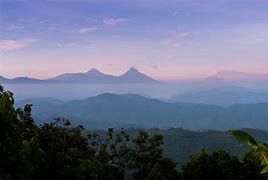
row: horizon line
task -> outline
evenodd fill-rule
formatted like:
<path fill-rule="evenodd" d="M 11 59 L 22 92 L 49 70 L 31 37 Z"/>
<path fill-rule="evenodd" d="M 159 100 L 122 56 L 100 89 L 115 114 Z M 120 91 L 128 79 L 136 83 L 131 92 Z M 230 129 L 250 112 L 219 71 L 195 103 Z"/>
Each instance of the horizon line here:
<path fill-rule="evenodd" d="M 93 70 L 95 70 L 105 75 L 109 75 L 114 76 L 116 77 L 124 74 L 132 69 L 136 70 L 140 73 L 144 74 L 156 80 L 165 81 L 187 80 L 194 80 L 207 78 L 212 77 L 217 77 L 217 73 L 226 72 L 241 73 L 253 75 L 267 75 L 268 77 L 268 73 L 247 72 L 243 71 L 235 70 L 216 70 L 210 75 L 206 75 L 204 74 L 203 76 L 195 77 L 183 76 L 171 78 L 163 78 L 165 79 L 159 78 L 155 78 L 152 76 L 147 74 L 146 72 L 140 71 L 138 67 L 131 66 L 122 72 L 115 75 L 116 74 L 112 74 L 106 73 L 102 71 L 97 68 L 93 67 L 86 71 L 74 72 L 66 72 L 60 73 L 56 75 L 44 78 L 40 78 L 32 76 L 22 75 L 12 77 L 8 77 L 0 74 L 1 77 L 12 80 L 12 79 L 19 78 L 31 78 L 39 80 L 48 80 L 55 77 L 65 74 L 73 74 L 82 73 L 84 74 Z"/>

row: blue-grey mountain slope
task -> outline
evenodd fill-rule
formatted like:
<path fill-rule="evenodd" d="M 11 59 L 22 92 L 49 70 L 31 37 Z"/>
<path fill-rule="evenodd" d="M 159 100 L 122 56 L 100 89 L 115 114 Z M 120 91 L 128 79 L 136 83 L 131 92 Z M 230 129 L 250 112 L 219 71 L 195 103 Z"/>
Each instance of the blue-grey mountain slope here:
<path fill-rule="evenodd" d="M 48 101 L 42 102 L 39 98 L 39 101 L 33 102 L 33 115 L 41 122 L 52 120 L 53 117 L 64 117 L 69 119 L 76 124 L 82 124 L 89 128 L 125 127 L 152 127 L 161 128 L 180 127 L 192 129 L 220 129 L 222 130 L 238 128 L 253 128 L 268 129 L 268 125 L 267 121 L 268 117 L 268 103 L 248 104 L 238 104 L 227 107 L 222 107 L 211 105 L 184 103 L 168 103 L 160 101 L 156 99 L 147 98 L 142 96 L 129 94 L 127 95 L 119 95 L 106 93 L 100 95 L 82 100 L 76 100 L 59 103 L 48 104 Z M 17 104 L 18 107 L 28 102 L 24 101 Z"/>
<path fill-rule="evenodd" d="M 123 74 L 119 76 L 118 75 L 118 80 L 119 82 L 130 83 L 160 83 L 160 81 L 158 81 L 142 73 L 141 73 L 136 69 L 132 67 L 128 71 Z"/>
<path fill-rule="evenodd" d="M 0 77 L 0 83 L 97 83 L 101 84 L 110 83 L 139 83 L 144 84 L 149 83 L 147 84 L 156 83 L 163 83 L 148 76 L 140 72 L 136 69 L 135 68 L 131 68 L 126 72 L 120 76 L 116 76 L 105 74 L 101 72 L 94 68 L 84 73 L 65 73 L 52 78 L 42 80 L 26 77 L 19 77 L 12 79 L 8 79 L 1 76 Z"/>
<path fill-rule="evenodd" d="M 62 82 L 69 82 L 76 83 L 74 82 L 85 83 L 111 83 L 116 82 L 116 77 L 114 76 L 105 74 L 101 72 L 96 69 L 92 69 L 87 72 L 83 73 L 68 73 L 62 74 L 53 78 L 49 79 L 52 80 L 54 80 Z"/>
<path fill-rule="evenodd" d="M 0 83 L 44 83 L 48 81 L 46 80 L 42 80 L 34 78 L 24 77 L 18 77 L 11 79 L 6 78 L 2 76 L 0 76 Z"/>

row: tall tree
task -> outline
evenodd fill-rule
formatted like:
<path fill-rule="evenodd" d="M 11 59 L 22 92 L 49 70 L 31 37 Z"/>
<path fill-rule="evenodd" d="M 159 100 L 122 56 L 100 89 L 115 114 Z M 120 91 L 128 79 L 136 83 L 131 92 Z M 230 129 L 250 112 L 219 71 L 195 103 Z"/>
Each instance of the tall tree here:
<path fill-rule="evenodd" d="M 133 178 L 136 179 L 142 180 L 149 179 L 178 179 L 179 175 L 175 169 L 177 164 L 170 159 L 163 157 L 162 150 L 160 147 L 163 143 L 163 136 L 159 135 L 154 135 L 153 137 L 149 137 L 148 133 L 145 131 L 140 131 L 139 135 L 133 140 L 134 145 L 134 149 L 131 156 L 131 163 L 130 165 L 134 172 L 133 173 Z"/>

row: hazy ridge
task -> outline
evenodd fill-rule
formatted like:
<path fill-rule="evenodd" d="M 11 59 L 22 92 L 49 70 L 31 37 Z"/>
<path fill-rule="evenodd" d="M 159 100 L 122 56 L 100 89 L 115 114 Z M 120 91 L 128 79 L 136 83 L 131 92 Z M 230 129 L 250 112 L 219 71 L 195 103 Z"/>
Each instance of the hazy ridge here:
<path fill-rule="evenodd" d="M 27 103 L 33 103 L 33 115 L 38 122 L 44 122 L 52 119 L 55 117 L 62 117 L 70 119 L 74 124 L 81 124 L 89 128 L 108 128 L 109 126 L 116 127 L 133 127 L 156 128 L 165 128 L 180 127 L 192 129 L 218 129 L 222 130 L 238 128 L 258 128 L 267 130 L 268 126 L 267 122 L 268 116 L 268 103 L 244 104 L 235 104 L 228 107 L 223 107 L 214 105 L 210 105 L 191 103 L 169 103 L 154 99 L 132 94 L 120 95 L 107 93 L 81 100 L 63 101 L 52 99 L 43 98 L 31 99 L 20 101 L 16 105 L 20 107 Z"/>

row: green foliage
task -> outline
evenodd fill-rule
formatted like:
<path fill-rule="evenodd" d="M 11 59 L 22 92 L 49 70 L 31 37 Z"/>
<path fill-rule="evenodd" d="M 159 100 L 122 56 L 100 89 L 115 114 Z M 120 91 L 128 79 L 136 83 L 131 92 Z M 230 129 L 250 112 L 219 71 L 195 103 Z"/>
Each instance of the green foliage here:
<path fill-rule="evenodd" d="M 249 180 L 253 180 L 251 179 L 258 180 L 263 180 L 268 179 L 268 174 L 261 174 L 262 168 L 261 162 L 255 153 L 254 153 L 252 149 L 251 151 L 247 153 L 243 159 L 242 170 L 242 174 L 244 178 L 244 179 Z"/>
<path fill-rule="evenodd" d="M 18 131 L 20 127 L 19 122 L 18 118 L 17 120 L 17 115 L 18 111 L 17 111 L 13 108 L 14 102 L 13 95 L 12 93 L 8 91 L 4 91 L 4 90 L 1 86 L 0 91 L 0 146 L 0 178 L 10 179 L 13 175 L 14 176 L 18 178 L 23 176 L 23 174 L 21 174 L 11 175 L 15 172 L 19 171 L 22 161 L 21 160 L 20 153 L 17 151 L 21 148 L 22 144 L 22 140 Z"/>
<path fill-rule="evenodd" d="M 230 133 L 230 134 L 236 137 L 237 140 L 243 142 L 248 143 L 251 148 L 253 151 L 258 157 L 261 162 L 263 169 L 261 173 L 268 173 L 268 147 L 267 145 L 263 143 L 259 143 L 251 136 L 247 133 L 242 131 L 234 130 L 228 132 Z"/>
<path fill-rule="evenodd" d="M 163 137 L 160 135 L 154 135 L 151 139 L 148 134 L 148 133 L 144 131 L 140 131 L 139 135 L 133 140 L 134 144 L 134 150 L 131 155 L 131 162 L 130 166 L 134 169 L 134 171 L 133 175 L 134 179 L 176 179 L 178 178 L 178 174 L 176 170 L 175 171 L 176 164 L 170 159 L 166 158 L 162 156 L 162 151 L 159 146 L 163 144 Z"/>
<path fill-rule="evenodd" d="M 99 162 L 92 147 L 88 144 L 89 140 L 82 126 L 71 127 L 69 121 L 62 119 L 57 119 L 52 123 L 47 123 L 38 127 L 31 116 L 31 105 L 27 105 L 22 109 L 14 109 L 14 103 L 13 94 L 5 90 L 0 86 L 0 150 L 0 179 L 62 179 L 66 177 L 73 177 L 76 179 L 86 179 L 94 177 L 97 179 L 111 179 L 112 176 L 115 179 L 120 179 L 118 171 L 112 164 L 108 163 Z M 80 172 L 82 174 L 76 174 Z"/>
<path fill-rule="evenodd" d="M 93 148 L 96 153 L 96 157 L 102 162 L 110 162 L 115 167 L 117 167 L 121 174 L 129 175 L 136 179 L 173 179 L 179 176 L 176 170 L 176 163 L 170 159 L 163 157 L 162 151 L 160 147 L 162 145 L 163 141 L 162 142 L 163 137 L 157 134 L 150 137 L 148 133 L 144 131 L 140 131 L 136 137 L 131 140 L 128 134 L 122 129 L 119 131 L 114 131 L 114 129 L 109 129 L 107 133 L 104 137 L 100 137 L 101 135 L 94 133 L 89 135 L 91 144 Z"/>
<path fill-rule="evenodd" d="M 156 131 L 152 130 L 148 132 L 143 130 L 138 132 L 125 131 L 124 129 L 116 130 L 111 128 L 104 134 L 100 132 L 90 133 L 86 131 L 82 126 L 72 126 L 68 120 L 59 118 L 50 123 L 46 123 L 40 126 L 36 125 L 32 117 L 31 110 L 32 105 L 26 105 L 21 109 L 14 109 L 13 93 L 6 91 L 0 86 L 0 179 L 6 180 L 13 179 L 84 179 L 108 180 L 118 179 L 157 180 L 168 179 L 213 179 L 217 178 L 222 179 L 263 179 L 268 178 L 258 175 L 262 167 L 261 163 L 263 159 L 259 158 L 259 151 L 267 147 L 263 146 L 253 149 L 251 153 L 247 154 L 242 163 L 235 157 L 230 155 L 224 151 L 218 151 L 211 154 L 204 151 L 197 157 L 191 156 L 189 160 L 183 168 L 181 174 L 176 171 L 176 163 L 163 155 L 162 147 L 165 147 L 163 136 Z M 252 138 L 242 133 L 238 133 L 242 140 L 247 140 L 252 145 L 257 146 L 261 145 Z M 166 140 L 168 146 L 175 149 L 176 143 L 183 143 L 176 138 L 175 140 Z M 177 138 L 183 136 L 183 133 L 173 136 Z M 173 129 L 165 133 L 173 133 Z M 196 137 L 195 142 L 201 140 Z M 193 135 L 192 131 L 186 132 Z M 212 136 L 210 131 L 207 136 Z"/>
<path fill-rule="evenodd" d="M 208 153 L 206 150 L 202 150 L 200 154 L 196 155 L 190 155 L 189 159 L 185 165 L 183 165 L 181 174 L 183 180 L 199 180 L 216 179 L 227 180 L 231 179 L 233 180 L 237 179 L 250 180 L 267 180 L 268 176 L 259 173 L 262 171 L 261 163 L 256 155 L 253 151 L 248 152 L 243 159 L 243 161 L 239 161 L 237 157 L 231 155 L 225 151 L 221 150 L 212 153 Z"/>
<path fill-rule="evenodd" d="M 163 157 L 160 147 L 163 137 L 159 135 L 154 135 L 151 139 L 146 132 L 141 131 L 137 138 L 131 141 L 128 134 L 123 129 L 115 132 L 114 129 L 109 129 L 106 135 L 103 137 L 96 133 L 87 133 L 82 126 L 77 126 L 73 127 L 68 120 L 58 118 L 53 122 L 37 126 L 34 121 L 31 115 L 31 105 L 27 105 L 22 109 L 14 109 L 14 103 L 13 94 L 0 88 L 0 134 L 0 179 L 96 179 L 100 180 L 117 179 L 122 179 L 129 176 L 133 172 L 134 179 L 170 179 L 176 176 L 175 163 L 171 160 Z"/>
<path fill-rule="evenodd" d="M 195 180 L 218 179 L 226 180 L 233 179 L 240 179 L 241 175 L 241 168 L 240 170 L 241 165 L 240 161 L 237 158 L 222 150 L 214 152 L 211 155 L 204 150 L 197 157 L 193 156 L 190 156 L 190 158 L 188 162 L 182 167 L 182 173 L 183 179 Z"/>

